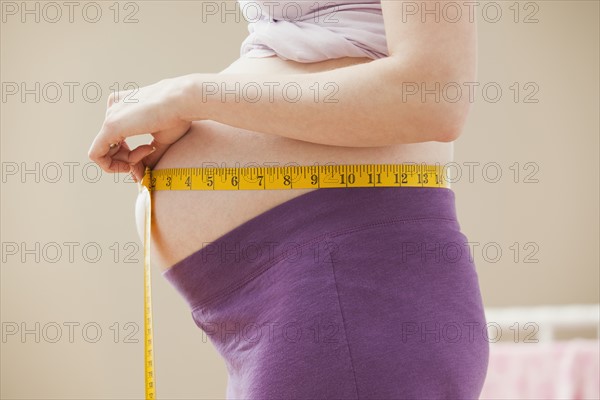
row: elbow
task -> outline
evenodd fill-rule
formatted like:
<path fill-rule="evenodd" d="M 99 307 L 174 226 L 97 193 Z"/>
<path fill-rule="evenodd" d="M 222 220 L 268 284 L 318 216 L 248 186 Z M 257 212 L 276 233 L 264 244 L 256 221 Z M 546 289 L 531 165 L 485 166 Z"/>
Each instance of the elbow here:
<path fill-rule="evenodd" d="M 432 141 L 443 142 L 452 142 L 458 139 L 464 130 L 471 108 L 472 104 L 467 97 L 460 98 L 456 101 L 445 100 L 441 95 L 438 99 L 431 97 L 415 96 L 407 99 L 402 91 L 398 91 L 396 99 L 391 102 L 395 111 L 389 114 L 394 125 L 404 127 L 402 134 L 404 143 L 411 143 Z M 434 85 L 428 83 L 429 88 Z M 398 104 L 403 105 L 398 108 Z"/>
<path fill-rule="evenodd" d="M 432 136 L 430 140 L 449 143 L 457 140 L 463 132 L 471 108 L 469 103 L 464 103 L 456 103 L 448 107 L 444 107 L 443 111 L 438 113 L 435 118 L 432 119 L 432 126 L 429 126 L 428 130 Z"/>
<path fill-rule="evenodd" d="M 456 141 L 460 135 L 462 131 L 462 124 L 454 123 L 445 123 L 442 125 L 437 127 L 433 132 L 433 136 L 432 141 L 445 142 L 447 143 Z"/>
<path fill-rule="evenodd" d="M 427 65 L 436 65 L 435 61 L 430 63 L 417 63 L 416 70 L 397 67 L 389 81 L 394 82 L 389 86 L 396 92 L 391 97 L 396 96 L 394 105 L 400 104 L 407 107 L 398 110 L 394 117 L 400 125 L 412 130 L 413 136 L 408 140 L 419 142 L 429 141 L 452 142 L 458 139 L 463 132 L 472 107 L 472 100 L 463 92 L 459 91 L 456 97 L 450 91 L 447 96 L 443 88 L 456 86 L 456 82 L 469 82 L 474 80 L 471 75 L 461 71 L 437 71 L 433 73 L 429 71 Z"/>
<path fill-rule="evenodd" d="M 437 65 L 435 61 L 430 62 L 416 63 L 411 67 L 407 67 L 401 62 L 391 61 L 390 75 L 386 75 L 385 87 L 390 89 L 390 94 L 382 97 L 391 99 L 390 106 L 393 110 L 389 115 L 393 125 L 403 127 L 400 134 L 402 143 L 414 143 L 431 141 L 444 142 L 448 143 L 457 140 L 463 132 L 472 107 L 470 97 L 459 91 L 457 96 L 442 91 L 448 84 L 451 88 L 456 86 L 456 82 L 469 82 L 475 80 L 468 73 L 457 67 L 449 70 L 431 71 L 430 65 Z M 388 108 L 382 107 L 387 112 Z"/>

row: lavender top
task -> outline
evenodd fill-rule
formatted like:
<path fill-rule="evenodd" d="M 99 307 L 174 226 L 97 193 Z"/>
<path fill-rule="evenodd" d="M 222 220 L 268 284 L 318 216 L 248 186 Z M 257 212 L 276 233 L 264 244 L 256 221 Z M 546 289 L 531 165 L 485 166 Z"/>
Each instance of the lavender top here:
<path fill-rule="evenodd" d="M 388 52 L 380 0 L 356 0 L 335 1 L 301 0 L 291 1 L 281 0 L 237 0 L 244 17 L 248 22 L 249 35 L 241 44 L 240 57 L 265 57 L 276 55 L 285 60 L 293 60 L 299 62 L 314 62 L 343 57 L 368 57 L 374 59 L 388 57 Z"/>

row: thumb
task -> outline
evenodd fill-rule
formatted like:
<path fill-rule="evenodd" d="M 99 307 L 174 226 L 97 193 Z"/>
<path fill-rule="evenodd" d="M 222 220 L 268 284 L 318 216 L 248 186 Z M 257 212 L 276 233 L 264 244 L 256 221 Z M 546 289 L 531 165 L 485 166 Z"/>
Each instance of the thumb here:
<path fill-rule="evenodd" d="M 131 167 L 131 171 L 130 172 L 136 181 L 137 182 L 141 181 L 145 173 L 146 166 L 153 169 L 160 159 L 170 146 L 170 144 L 162 144 L 154 141 L 149 145 L 139 146 L 145 148 L 144 151 L 135 155 L 135 159 L 140 161 L 134 163 L 130 163 Z M 140 148 L 136 148 L 135 152 Z M 131 156 L 129 160 L 132 160 Z"/>
<path fill-rule="evenodd" d="M 144 175 L 145 171 L 145 165 L 143 161 L 145 157 L 157 151 L 157 148 L 151 145 L 142 145 L 131 151 L 128 158 L 128 162 L 130 166 L 130 173 L 136 182 L 141 181 Z"/>
<path fill-rule="evenodd" d="M 171 144 L 160 143 L 155 140 L 149 145 L 156 150 L 154 150 L 148 153 L 143 158 L 143 162 L 144 166 L 149 166 L 152 170 L 158 162 L 171 145 Z"/>
<path fill-rule="evenodd" d="M 129 153 L 128 157 L 128 161 L 130 165 L 134 165 L 140 163 L 144 158 L 153 153 L 158 149 L 154 145 L 150 144 L 151 145 L 142 145 L 136 148 Z"/>

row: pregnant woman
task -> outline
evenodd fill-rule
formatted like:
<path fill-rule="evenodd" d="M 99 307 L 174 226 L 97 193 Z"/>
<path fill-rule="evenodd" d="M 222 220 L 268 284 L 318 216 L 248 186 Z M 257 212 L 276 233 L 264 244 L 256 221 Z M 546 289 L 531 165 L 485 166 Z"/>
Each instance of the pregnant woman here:
<path fill-rule="evenodd" d="M 456 215 L 454 192 L 448 187 L 357 187 L 272 190 L 157 191 L 153 195 L 152 259 L 189 304 L 193 321 L 207 334 L 227 364 L 228 374 L 227 397 L 249 399 L 478 399 L 487 371 L 488 345 L 484 332 L 486 324 L 476 270 Z M 132 93 L 137 102 L 121 101 L 130 93 L 122 92 L 110 97 L 105 120 L 88 153 L 106 172 L 131 173 L 139 182 L 147 166 L 155 170 L 188 167 L 304 166 L 354 164 L 446 164 L 453 160 L 453 142 L 460 135 L 470 109 L 469 96 L 444 96 L 441 89 L 461 87 L 476 78 L 476 26 L 467 9 L 445 7 L 450 3 L 361 0 L 336 1 L 239 1 L 251 33 L 242 44 L 240 58 L 218 74 L 198 73 L 161 81 Z M 127 137 L 151 133 L 153 142 L 133 149 L 127 145 Z M 143 231 L 143 201 L 138 201 L 138 230 Z"/>

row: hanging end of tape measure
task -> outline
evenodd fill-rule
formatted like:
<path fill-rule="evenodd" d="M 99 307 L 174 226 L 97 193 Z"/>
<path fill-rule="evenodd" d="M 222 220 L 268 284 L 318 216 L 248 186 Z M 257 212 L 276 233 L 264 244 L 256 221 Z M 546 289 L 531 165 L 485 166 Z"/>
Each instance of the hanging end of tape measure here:
<path fill-rule="evenodd" d="M 150 168 L 146 167 L 145 173 L 140 185 L 140 192 L 145 188 L 149 191 L 144 195 L 145 199 L 145 215 L 144 238 L 144 352 L 145 396 L 146 400 L 156 400 L 155 391 L 154 361 L 153 338 L 152 313 L 151 279 L 151 259 L 150 255 L 151 237 L 151 226 L 152 208 L 151 204 L 152 176 Z"/>
<path fill-rule="evenodd" d="M 150 168 L 151 167 L 146 167 L 144 175 L 142 179 L 139 183 L 138 187 L 140 193 L 145 187 L 150 193 L 151 189 L 152 172 Z"/>

